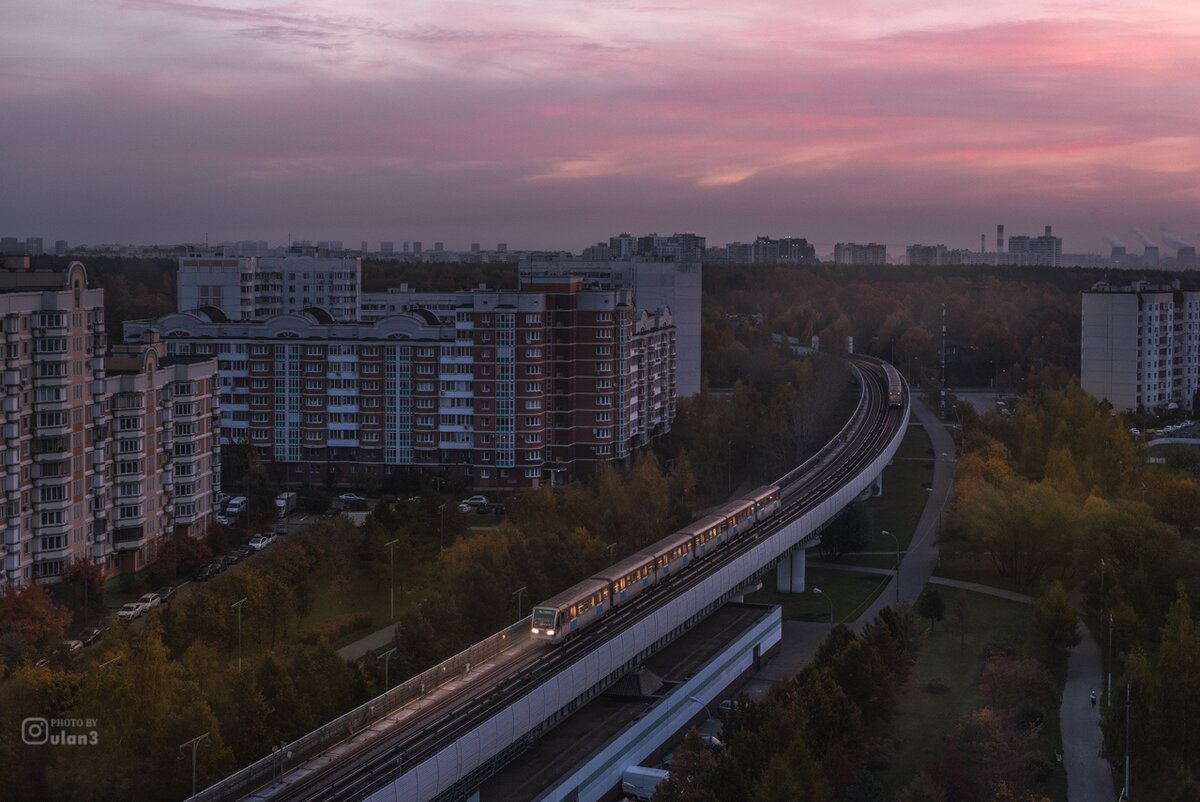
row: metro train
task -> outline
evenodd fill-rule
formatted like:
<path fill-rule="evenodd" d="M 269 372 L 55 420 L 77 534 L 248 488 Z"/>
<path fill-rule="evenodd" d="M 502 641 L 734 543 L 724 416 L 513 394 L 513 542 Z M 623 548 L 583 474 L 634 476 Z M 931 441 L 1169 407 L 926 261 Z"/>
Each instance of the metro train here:
<path fill-rule="evenodd" d="M 888 406 L 891 408 L 898 408 L 903 405 L 904 383 L 897 369 L 885 361 L 882 365 L 887 380 L 888 390 Z"/>
<path fill-rule="evenodd" d="M 611 610 L 629 602 L 648 589 L 685 569 L 694 562 L 705 559 L 744 533 L 756 523 L 779 513 L 781 504 L 779 485 L 761 487 L 750 495 L 727 504 L 641 551 L 626 558 L 534 607 L 532 612 L 531 635 L 536 639 L 559 643 L 594 623 Z"/>

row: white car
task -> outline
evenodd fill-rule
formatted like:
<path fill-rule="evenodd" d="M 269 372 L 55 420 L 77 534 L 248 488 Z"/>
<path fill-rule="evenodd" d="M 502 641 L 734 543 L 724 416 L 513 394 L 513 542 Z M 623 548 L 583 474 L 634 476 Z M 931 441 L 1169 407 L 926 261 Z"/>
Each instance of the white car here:
<path fill-rule="evenodd" d="M 464 499 L 460 502 L 460 506 L 465 505 L 471 508 L 479 508 L 486 507 L 489 503 L 487 498 L 482 495 L 475 495 Z"/>
<path fill-rule="evenodd" d="M 260 551 L 268 545 L 268 539 L 261 535 L 256 535 L 249 540 L 247 545 L 251 547 L 256 551 Z"/>
<path fill-rule="evenodd" d="M 117 615 L 120 620 L 127 621 L 132 621 L 144 614 L 146 610 L 144 606 L 139 602 L 130 602 L 122 606 L 118 611 Z"/>
<path fill-rule="evenodd" d="M 364 497 L 353 493 L 345 493 L 338 497 L 341 502 L 345 503 L 364 502 L 368 500 Z"/>
<path fill-rule="evenodd" d="M 146 593 L 137 602 L 142 605 L 145 611 L 147 611 L 156 607 L 161 603 L 161 598 L 158 593 Z"/>

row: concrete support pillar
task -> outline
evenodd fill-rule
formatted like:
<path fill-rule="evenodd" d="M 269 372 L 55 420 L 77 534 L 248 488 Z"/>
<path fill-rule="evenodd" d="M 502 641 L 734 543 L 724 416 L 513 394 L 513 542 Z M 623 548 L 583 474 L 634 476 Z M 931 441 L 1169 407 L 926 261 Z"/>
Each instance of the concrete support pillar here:
<path fill-rule="evenodd" d="M 806 565 L 806 550 L 802 548 L 797 548 L 790 555 L 791 593 L 801 593 L 806 591 L 806 579 L 805 575 Z"/>
<path fill-rule="evenodd" d="M 776 587 L 778 593 L 792 593 L 791 576 L 791 563 L 790 556 L 786 555 L 777 565 Z"/>
<path fill-rule="evenodd" d="M 872 497 L 878 497 L 882 496 L 883 492 L 882 473 L 880 473 L 874 480 L 870 487 Z"/>

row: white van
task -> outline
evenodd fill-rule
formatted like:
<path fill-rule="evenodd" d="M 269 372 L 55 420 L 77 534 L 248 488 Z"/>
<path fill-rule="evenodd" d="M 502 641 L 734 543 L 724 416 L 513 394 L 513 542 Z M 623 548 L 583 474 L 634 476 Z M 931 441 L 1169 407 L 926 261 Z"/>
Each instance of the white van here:
<path fill-rule="evenodd" d="M 668 772 L 664 770 L 637 766 L 632 766 L 624 770 L 622 777 L 621 789 L 624 794 L 635 799 L 647 802 L 652 798 L 658 785 L 668 777 Z"/>
<path fill-rule="evenodd" d="M 244 496 L 237 496 L 230 500 L 227 505 L 225 512 L 226 516 L 231 517 L 237 516 L 243 512 L 245 508 L 247 500 Z"/>

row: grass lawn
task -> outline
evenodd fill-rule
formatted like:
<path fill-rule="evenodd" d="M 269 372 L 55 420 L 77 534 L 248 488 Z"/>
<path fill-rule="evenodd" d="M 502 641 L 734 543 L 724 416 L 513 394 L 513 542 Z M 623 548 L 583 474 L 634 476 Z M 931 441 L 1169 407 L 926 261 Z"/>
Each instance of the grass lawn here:
<path fill-rule="evenodd" d="M 947 616 L 929 635 L 906 686 L 901 692 L 895 724 L 894 740 L 897 750 L 889 768 L 879 776 L 889 796 L 910 782 L 941 748 L 943 736 L 952 733 L 965 713 L 987 705 L 990 701 L 976 685 L 983 664 L 982 648 L 988 644 L 1007 644 L 1015 648 L 1019 656 L 1030 655 L 1032 630 L 1032 609 L 1029 605 L 975 593 L 967 592 L 971 620 L 970 629 L 960 647 L 960 636 L 951 622 L 954 603 L 959 591 L 947 588 L 938 588 L 946 604 Z M 1041 738 L 1042 751 L 1051 761 L 1060 750 L 1058 718 L 1056 709 L 1044 721 Z M 1055 800 L 1066 800 L 1066 773 L 1059 767 L 1042 791 Z M 946 693 L 934 694 L 927 692 L 926 685 L 935 678 L 950 686 Z"/>
<path fill-rule="evenodd" d="M 924 428 L 910 425 L 894 460 L 883 472 L 883 496 L 866 500 L 864 506 L 871 535 L 863 551 L 894 551 L 897 543 L 879 533 L 885 530 L 894 535 L 902 550 L 906 548 L 913 536 L 928 499 L 934 468 L 931 442 Z M 894 558 L 885 556 L 859 556 L 848 554 L 841 558 L 841 562 L 879 567 L 894 567 Z"/>
<path fill-rule="evenodd" d="M 863 612 L 882 590 L 888 580 L 886 576 L 863 574 L 846 571 L 809 568 L 806 573 L 807 592 L 800 594 L 782 594 L 775 591 L 773 575 L 766 577 L 762 590 L 746 596 L 748 602 L 781 605 L 784 619 L 808 621 L 828 621 L 832 601 L 834 622 L 852 622 Z M 823 590 L 820 595 L 811 591 L 815 586 Z"/>

